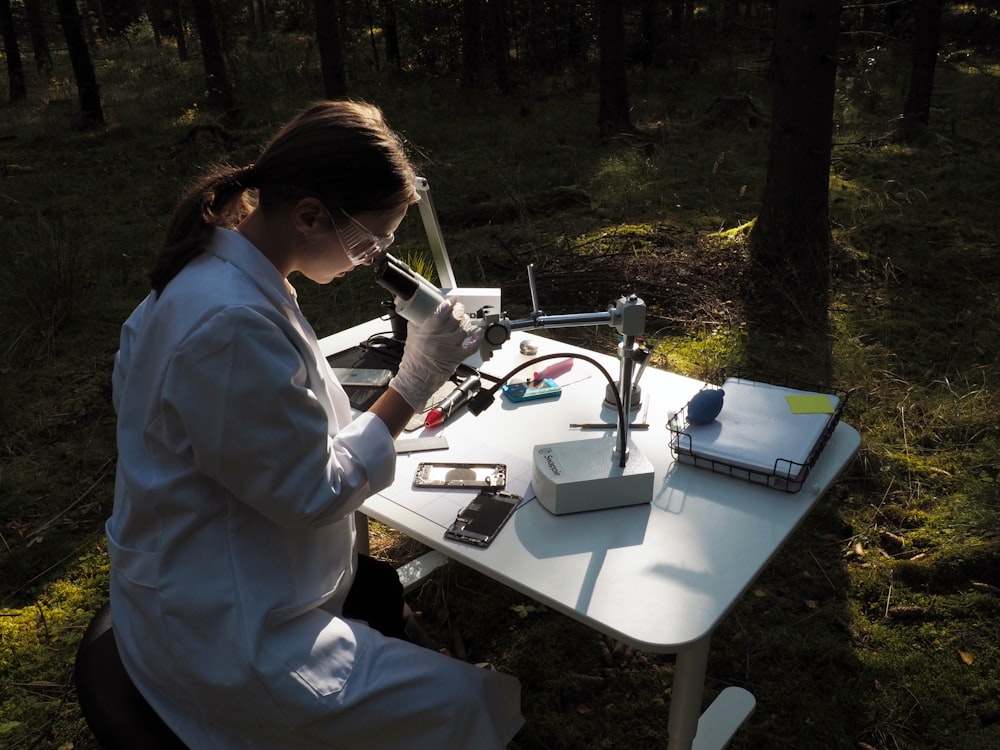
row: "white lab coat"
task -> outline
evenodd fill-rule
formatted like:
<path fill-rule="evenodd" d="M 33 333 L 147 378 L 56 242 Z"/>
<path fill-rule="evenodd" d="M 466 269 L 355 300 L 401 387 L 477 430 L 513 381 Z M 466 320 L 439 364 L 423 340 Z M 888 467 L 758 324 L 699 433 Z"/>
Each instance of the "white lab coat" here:
<path fill-rule="evenodd" d="M 339 617 L 356 566 L 354 512 L 367 496 L 391 484 L 396 459 L 391 435 L 380 419 L 366 413 L 353 420 L 346 394 L 333 377 L 287 283 L 269 261 L 239 233 L 219 229 L 208 250 L 173 279 L 159 298 L 148 296 L 124 324 L 113 376 L 119 455 L 114 511 L 106 526 L 111 563 L 112 620 L 124 663 L 140 691 L 190 748 L 342 748 L 346 750 L 474 750 L 503 747 L 521 725 L 519 685 L 515 678 L 483 670 L 406 642 L 383 636 L 363 623 Z"/>

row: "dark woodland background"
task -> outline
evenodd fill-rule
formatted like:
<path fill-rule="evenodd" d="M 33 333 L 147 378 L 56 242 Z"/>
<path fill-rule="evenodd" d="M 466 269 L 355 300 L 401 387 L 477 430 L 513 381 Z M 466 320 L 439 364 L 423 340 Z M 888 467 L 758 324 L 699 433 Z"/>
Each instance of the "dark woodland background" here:
<path fill-rule="evenodd" d="M 524 267 L 534 262 L 547 313 L 603 309 L 608 300 L 633 290 L 647 301 L 656 365 L 715 383 L 732 370 L 850 390 L 846 420 L 863 434 L 859 458 L 725 621 L 714 638 L 707 699 L 729 684 L 748 687 L 759 709 L 733 741 L 734 748 L 1000 749 L 998 427 L 1000 90 L 1000 1 L 801 1 L 569 0 L 146 0 L 0 0 L 5 82 L 0 87 L 0 712 L 0 748 L 94 748 L 77 706 L 71 677 L 74 652 L 90 616 L 106 600 L 107 560 L 101 527 L 111 508 L 115 455 L 109 379 L 120 324 L 149 288 L 145 275 L 181 188 L 212 162 L 246 164 L 277 125 L 311 99 L 351 96 L 376 102 L 408 141 L 421 173 L 429 179 L 458 278 L 472 285 L 501 286 L 512 314 L 530 306 Z M 528 723 L 515 742 L 519 748 L 643 748 L 665 746 L 672 658 L 634 652 L 469 571 L 451 565 L 412 597 L 429 633 L 455 653 L 519 675 Z M 382 295 L 368 275 L 354 274 L 329 288 L 299 284 L 301 304 L 321 336 L 375 315 Z M 426 241 L 415 211 L 399 231 L 398 252 L 418 266 L 426 261 Z M 376 554 L 399 563 L 421 550 L 391 530 L 374 525 Z M 611 351 L 614 337 L 600 330 L 575 333 L 586 346 Z"/>

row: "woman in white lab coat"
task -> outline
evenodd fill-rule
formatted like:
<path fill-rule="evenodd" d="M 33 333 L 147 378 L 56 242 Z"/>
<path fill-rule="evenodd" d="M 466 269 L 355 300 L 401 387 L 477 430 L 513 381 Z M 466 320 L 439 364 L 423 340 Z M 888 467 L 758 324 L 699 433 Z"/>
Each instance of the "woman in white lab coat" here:
<path fill-rule="evenodd" d="M 521 726 L 519 682 L 379 632 L 365 602 L 399 610 L 400 620 L 379 627 L 392 634 L 401 628 L 402 602 L 398 591 L 377 592 L 358 573 L 354 512 L 367 497 L 392 483 L 395 461 L 393 438 L 477 343 L 477 334 L 459 305 L 445 304 L 422 326 L 410 325 L 402 362 L 386 393 L 366 413 L 353 418 L 346 394 L 328 368 L 286 277 L 294 271 L 322 285 L 366 263 L 388 246 L 409 205 L 416 202 L 413 170 L 399 141 L 373 106 L 340 101 L 313 104 L 283 127 L 249 168 L 218 168 L 197 181 L 178 206 L 151 276 L 153 291 L 125 322 L 113 375 L 119 454 L 114 510 L 106 528 L 112 566 L 111 601 L 115 636 L 128 673 L 154 709 L 190 748 L 335 748 L 349 750 L 486 750 L 503 747 Z M 256 208 L 245 199 L 246 190 L 256 190 Z"/>

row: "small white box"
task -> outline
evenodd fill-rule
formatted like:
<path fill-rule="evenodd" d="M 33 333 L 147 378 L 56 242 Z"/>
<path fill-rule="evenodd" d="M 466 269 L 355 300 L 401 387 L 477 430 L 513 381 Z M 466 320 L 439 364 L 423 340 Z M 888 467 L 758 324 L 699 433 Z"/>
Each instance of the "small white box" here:
<path fill-rule="evenodd" d="M 470 316 L 474 316 L 476 312 L 485 306 L 495 307 L 499 311 L 501 303 L 501 292 L 500 288 L 457 287 L 452 289 L 444 288 L 440 291 L 446 296 L 456 296 L 465 305 L 465 310 Z"/>
<path fill-rule="evenodd" d="M 442 288 L 442 293 L 446 296 L 456 296 L 464 306 L 466 313 L 473 317 L 482 307 L 491 307 L 500 313 L 501 309 L 501 292 L 500 288 L 457 287 L 452 289 Z M 464 364 L 475 369 L 479 369 L 485 363 L 478 351 L 465 360 Z"/>

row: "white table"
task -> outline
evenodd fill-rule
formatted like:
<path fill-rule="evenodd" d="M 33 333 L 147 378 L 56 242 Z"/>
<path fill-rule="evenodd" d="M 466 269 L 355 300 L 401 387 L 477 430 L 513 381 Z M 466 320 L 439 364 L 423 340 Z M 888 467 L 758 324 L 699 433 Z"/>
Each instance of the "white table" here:
<path fill-rule="evenodd" d="M 455 560 L 638 650 L 677 654 L 668 723 L 668 750 L 722 748 L 756 707 L 753 695 L 739 687 L 726 688 L 702 715 L 701 710 L 710 642 L 714 630 L 852 459 L 861 444 L 858 431 L 840 422 L 800 492 L 789 494 L 675 462 L 669 448 L 668 418 L 704 385 L 698 381 L 648 367 L 642 378 L 643 402 L 638 414 L 651 428 L 630 433 L 632 441 L 656 467 L 652 503 L 555 517 L 534 500 L 521 507 L 488 549 L 444 540 L 443 527 L 379 494 L 366 501 L 363 512 Z M 463 412 L 438 428 L 406 435 L 445 434 L 451 447 L 482 442 L 485 435 L 496 449 L 478 460 L 502 460 L 505 454 L 529 457 L 533 445 L 607 434 L 569 429 L 569 423 L 611 422 L 613 415 L 601 406 L 606 382 L 592 366 L 579 360 L 558 382 L 567 384 L 559 398 L 513 405 L 501 397 L 479 417 Z M 575 351 L 596 358 L 617 378 L 617 360 L 533 334 L 517 334 L 481 370 L 497 377 L 530 358 L 519 353 L 518 340 L 530 336 L 538 345 L 538 355 Z M 388 323 L 376 320 L 321 340 L 327 356 L 361 342 L 371 333 L 388 330 Z M 412 471 L 401 466 L 393 490 L 398 492 L 412 484 Z M 452 450 L 419 454 L 421 460 L 447 460 Z"/>

